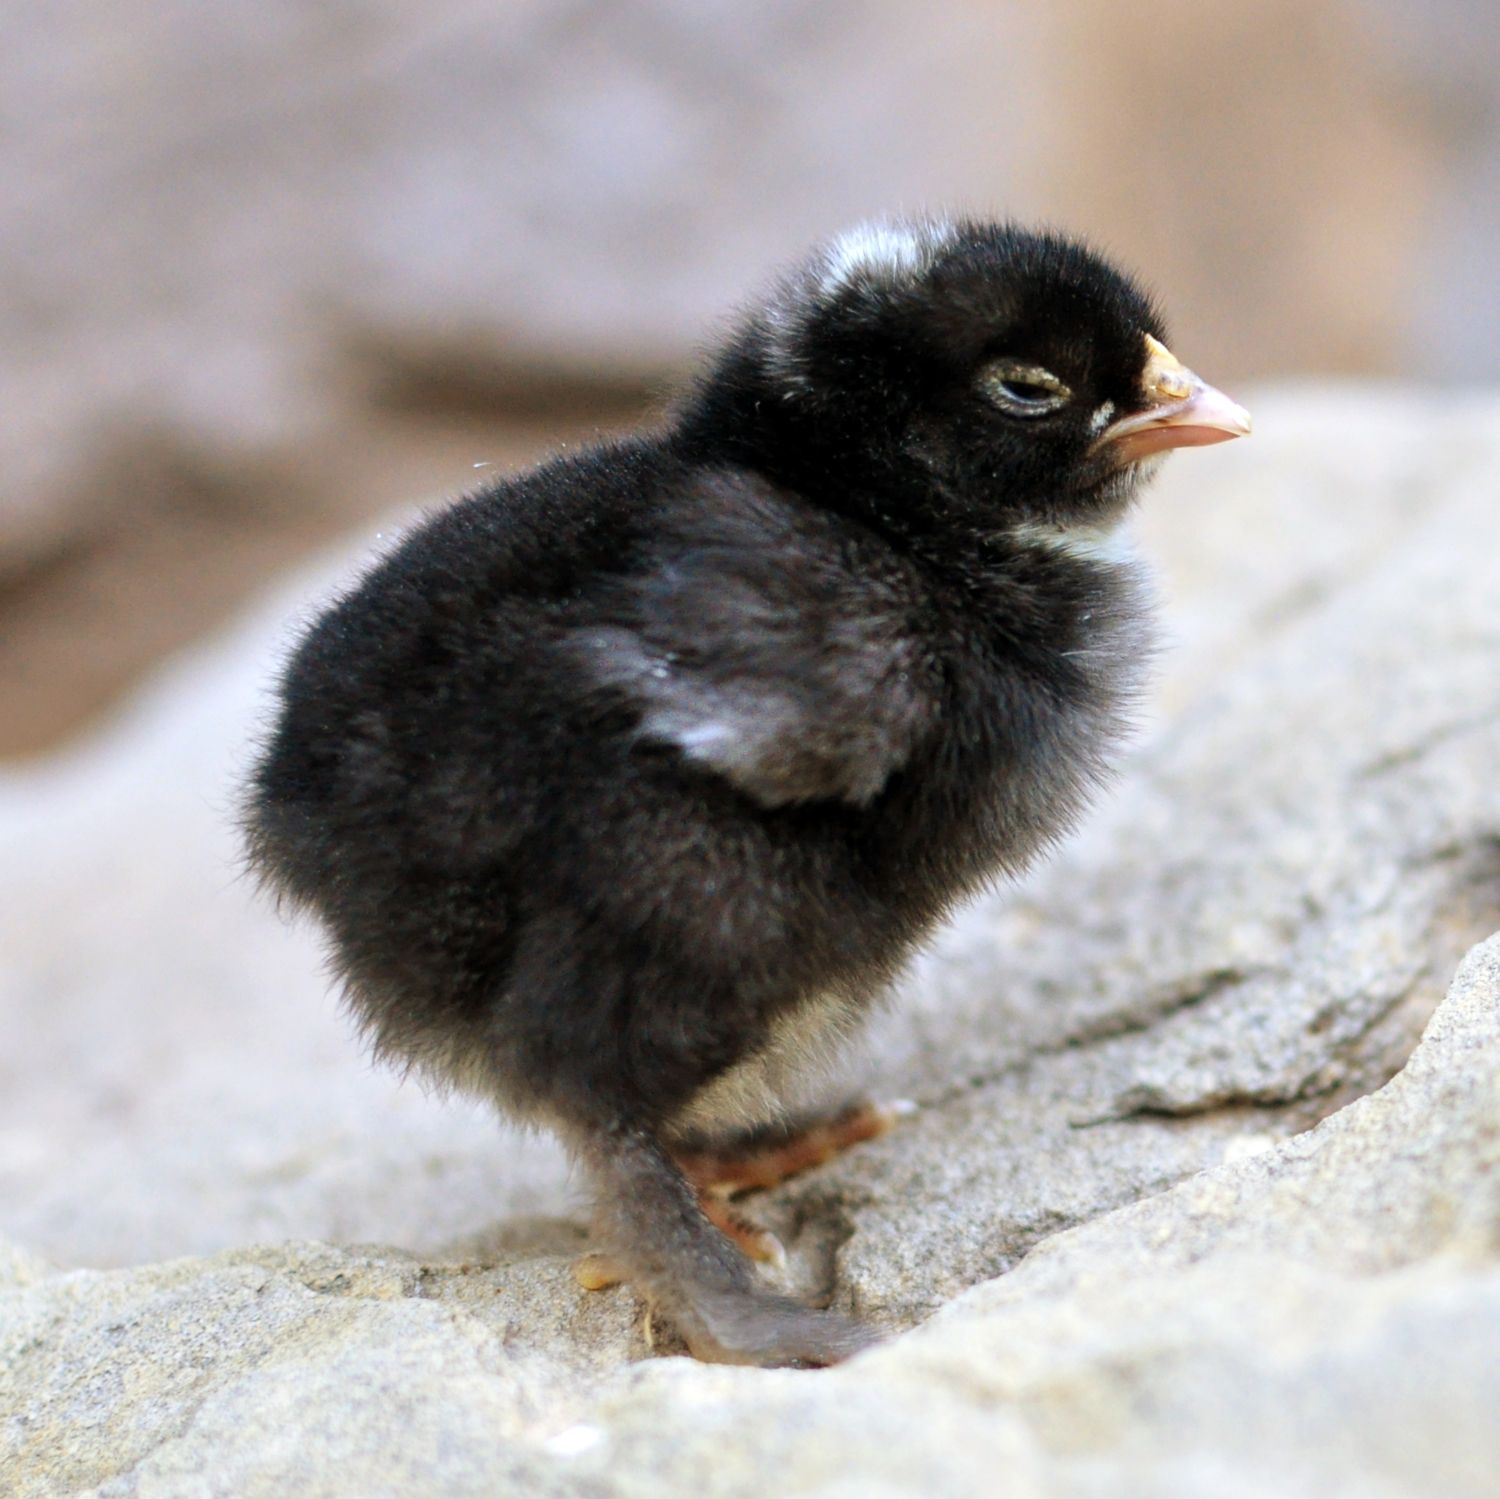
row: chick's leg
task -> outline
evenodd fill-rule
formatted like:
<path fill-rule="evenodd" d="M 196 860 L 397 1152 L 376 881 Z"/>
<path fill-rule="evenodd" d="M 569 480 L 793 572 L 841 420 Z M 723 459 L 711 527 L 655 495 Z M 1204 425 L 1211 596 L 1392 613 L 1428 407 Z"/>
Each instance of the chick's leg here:
<path fill-rule="evenodd" d="M 732 1199 L 747 1191 L 771 1188 L 842 1153 L 853 1146 L 881 1136 L 915 1108 L 904 1100 L 885 1104 L 859 1102 L 831 1116 L 794 1126 L 758 1129 L 720 1146 L 672 1150 L 672 1159 L 696 1193 L 699 1205 L 709 1222 L 753 1260 L 778 1266 L 785 1262 L 785 1250 L 774 1234 L 747 1219 L 733 1204 Z M 601 1290 L 628 1278 L 623 1268 L 601 1253 L 589 1253 L 578 1262 L 574 1274 L 584 1289 Z"/>
<path fill-rule="evenodd" d="M 697 1194 L 698 1204 L 708 1222 L 752 1260 L 779 1266 L 785 1262 L 785 1249 L 775 1235 L 751 1222 L 735 1209 L 726 1196 L 700 1190 Z M 591 1251 L 582 1256 L 574 1266 L 575 1279 L 583 1289 L 593 1291 L 605 1289 L 629 1279 L 627 1269 L 606 1254 Z"/>
<path fill-rule="evenodd" d="M 678 1328 L 697 1357 L 713 1361 L 764 1366 L 833 1364 L 876 1341 L 876 1334 L 835 1313 L 806 1306 L 756 1286 L 748 1259 L 707 1219 L 695 1191 L 650 1128 L 617 1119 L 591 1129 L 570 1131 L 575 1153 L 597 1189 L 596 1227 L 608 1267 L 637 1287 Z"/>

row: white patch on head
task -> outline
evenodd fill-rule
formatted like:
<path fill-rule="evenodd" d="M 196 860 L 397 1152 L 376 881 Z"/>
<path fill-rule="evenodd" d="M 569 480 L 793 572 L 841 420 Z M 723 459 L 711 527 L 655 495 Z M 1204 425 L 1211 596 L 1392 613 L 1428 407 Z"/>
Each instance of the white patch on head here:
<path fill-rule="evenodd" d="M 1091 418 L 1090 425 L 1091 432 L 1096 435 L 1104 430 L 1114 414 L 1116 407 L 1112 401 L 1104 401 L 1094 412 Z"/>
<path fill-rule="evenodd" d="M 928 269 L 937 254 L 952 233 L 946 225 L 918 225 L 874 222 L 857 226 L 841 235 L 828 247 L 820 283 L 822 292 L 831 296 L 846 286 L 862 281 L 890 284 L 918 276 Z"/>
<path fill-rule="evenodd" d="M 956 235 L 952 225 L 942 220 L 876 221 L 853 227 L 822 248 L 762 310 L 761 317 L 767 335 L 764 354 L 767 370 L 791 392 L 809 388 L 800 346 L 805 321 L 811 308 L 848 290 L 878 291 L 918 279 L 929 270 Z"/>

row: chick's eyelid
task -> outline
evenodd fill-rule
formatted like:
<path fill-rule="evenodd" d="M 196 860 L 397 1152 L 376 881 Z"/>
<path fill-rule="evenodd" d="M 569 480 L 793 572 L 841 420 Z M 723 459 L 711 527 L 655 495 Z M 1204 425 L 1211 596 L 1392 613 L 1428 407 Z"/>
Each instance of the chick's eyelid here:
<path fill-rule="evenodd" d="M 1044 366 L 1013 358 L 1000 358 L 987 364 L 982 374 L 982 383 L 989 397 L 1004 409 L 1016 415 L 1039 415 L 1058 410 L 1070 401 L 1072 393 L 1068 386 Z"/>
<path fill-rule="evenodd" d="M 1065 389 L 1064 383 L 1047 367 L 1038 363 L 1014 357 L 1001 357 L 989 361 L 985 372 L 993 378 L 1020 384 L 1036 384 L 1051 389 Z"/>

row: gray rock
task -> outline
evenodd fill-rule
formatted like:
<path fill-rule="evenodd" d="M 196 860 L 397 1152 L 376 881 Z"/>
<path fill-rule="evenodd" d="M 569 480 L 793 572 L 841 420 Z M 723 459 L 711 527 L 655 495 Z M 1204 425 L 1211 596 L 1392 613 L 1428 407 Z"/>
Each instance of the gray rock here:
<path fill-rule="evenodd" d="M 1472 952 L 1416 1054 L 1395 1081 L 1292 1141 L 1197 1176 L 1175 1189 L 1050 1240 L 1016 1270 L 955 1300 L 923 1328 L 819 1379 L 697 1370 L 657 1363 L 611 1385 L 571 1439 L 573 1471 L 614 1494 L 646 1494 L 655 1463 L 709 1496 L 750 1494 L 754 1475 L 775 1472 L 788 1493 L 991 1495 L 1003 1471 L 1007 1492 L 1082 1495 L 1491 1494 L 1500 1462 L 1500 1359 L 1500 1072 L 1500 936 Z"/>
<path fill-rule="evenodd" d="M 303 1246 L 125 1271 L 61 1275 L 0 1298 L 0 1476 L 21 1499 L 64 1493 L 347 1496 L 408 1492 L 748 1496 L 772 1482 L 787 1495 L 991 1495 L 1002 1473 L 1007 1492 L 1043 1495 L 1489 1495 L 1499 1463 L 1500 1313 L 1500 936 L 1473 952 L 1413 1059 L 1391 1084 L 1301 1136 L 1051 1240 L 1014 1272 L 959 1297 L 923 1328 L 824 1376 L 713 1369 L 670 1358 L 609 1370 L 633 1346 L 608 1304 L 565 1289 L 565 1266 L 534 1256 L 498 1271 L 440 1272 L 400 1257 Z M 546 1306 L 588 1306 L 581 1322 L 547 1326 Z"/>
<path fill-rule="evenodd" d="M 46 1261 L 4 1238 L 0 1238 L 0 1287 L 18 1287 L 33 1284 L 50 1272 L 51 1268 Z"/>
<path fill-rule="evenodd" d="M 625 1289 L 584 1297 L 568 1275 L 584 1235 L 557 1151 L 365 1069 L 321 988 L 312 939 L 278 925 L 236 878 L 227 802 L 272 646 L 316 584 L 301 578 L 231 639 L 180 663 L 108 735 L 41 770 L 0 780 L 0 1030 L 22 1040 L 0 1057 L 0 1228 L 26 1248 L 0 1257 L 0 1492 L 126 1494 L 468 1492 L 742 1494 L 775 1478 L 790 1494 L 987 1494 L 1001 1471 L 1018 1494 L 1417 1494 L 1428 1469 L 1443 1492 L 1480 1494 L 1493 1467 L 1499 1301 L 1500 943 L 1479 947 L 1411 1055 L 1462 951 L 1500 923 L 1500 591 L 1500 405 L 1303 389 L 1258 399 L 1256 441 L 1176 465 L 1142 517 L 1147 547 L 1164 558 L 1172 634 L 1159 711 L 1098 817 L 1027 884 L 972 908 L 917 967 L 871 1039 L 864 1072 L 881 1092 L 916 1095 L 923 1111 L 898 1131 L 752 1206 L 792 1246 L 791 1283 L 909 1334 L 825 1377 L 711 1369 L 644 1355 L 672 1349 Z"/>

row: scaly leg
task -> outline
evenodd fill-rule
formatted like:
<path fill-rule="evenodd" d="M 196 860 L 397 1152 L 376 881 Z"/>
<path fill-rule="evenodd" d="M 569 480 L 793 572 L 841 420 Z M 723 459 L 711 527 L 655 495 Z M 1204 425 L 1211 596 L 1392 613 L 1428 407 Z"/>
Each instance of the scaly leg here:
<path fill-rule="evenodd" d="M 724 1148 L 673 1152 L 675 1161 L 701 1196 L 729 1199 L 747 1191 L 771 1187 L 831 1159 L 855 1145 L 881 1136 L 913 1111 L 915 1106 L 903 1099 L 883 1106 L 864 1101 L 827 1118 L 790 1130 L 758 1130 Z"/>
<path fill-rule="evenodd" d="M 608 1281 L 615 1266 L 673 1326 L 696 1357 L 710 1361 L 771 1367 L 820 1367 L 839 1362 L 879 1340 L 879 1333 L 833 1311 L 811 1307 L 756 1283 L 749 1259 L 704 1215 L 699 1196 L 651 1128 L 625 1117 L 574 1124 L 569 1142 L 595 1190 L 596 1238 L 612 1266 L 580 1266 L 580 1281 L 597 1286 Z"/>
<path fill-rule="evenodd" d="M 879 1137 L 916 1109 L 911 1103 L 901 1100 L 887 1104 L 859 1103 L 829 1118 L 791 1129 L 758 1130 L 718 1149 L 674 1150 L 671 1156 L 695 1191 L 704 1214 L 716 1228 L 753 1260 L 780 1266 L 785 1261 L 785 1249 L 772 1233 L 750 1222 L 733 1207 L 731 1199 L 747 1191 L 769 1188 L 827 1161 L 855 1145 Z M 575 1278 L 585 1290 L 602 1290 L 626 1278 L 621 1268 L 603 1254 L 589 1253 L 575 1265 Z"/>

